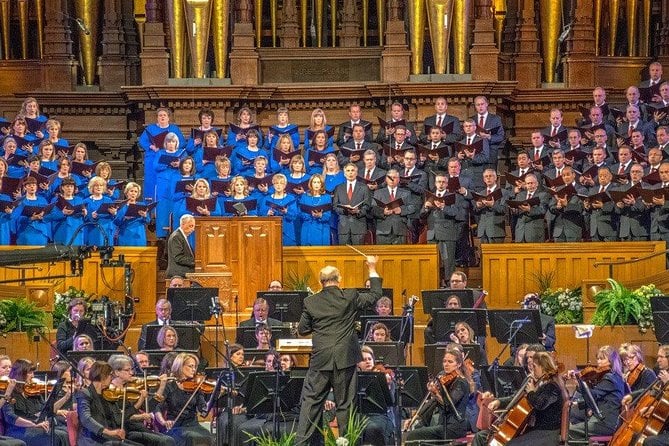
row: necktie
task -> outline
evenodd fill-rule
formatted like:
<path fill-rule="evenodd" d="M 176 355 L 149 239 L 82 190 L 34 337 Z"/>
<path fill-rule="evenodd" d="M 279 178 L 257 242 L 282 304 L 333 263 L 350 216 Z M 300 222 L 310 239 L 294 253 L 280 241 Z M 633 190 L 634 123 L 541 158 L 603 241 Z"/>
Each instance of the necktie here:
<path fill-rule="evenodd" d="M 530 200 L 532 198 L 533 194 L 533 192 L 528 192 L 527 196 L 527 200 Z"/>
<path fill-rule="evenodd" d="M 371 178 L 371 173 L 369 169 L 366 170 L 365 178 L 366 180 L 370 180 Z"/>
<path fill-rule="evenodd" d="M 621 175 L 625 173 L 625 166 L 621 164 L 619 168 L 618 174 Z"/>
<path fill-rule="evenodd" d="M 635 129 L 633 125 L 630 124 L 628 128 L 628 137 L 631 137 L 634 130 Z"/>
<path fill-rule="evenodd" d="M 472 143 L 472 138 L 471 136 L 467 138 L 467 145 L 471 145 Z"/>
<path fill-rule="evenodd" d="M 490 195 L 492 193 L 492 189 L 491 188 L 487 188 L 486 193 L 486 195 Z"/>
<path fill-rule="evenodd" d="M 390 201 L 394 201 L 395 199 L 395 193 L 394 189 L 390 189 L 390 194 L 389 192 L 390 200 Z"/>
<path fill-rule="evenodd" d="M 361 144 L 360 142 L 356 142 L 356 150 L 360 150 L 361 148 Z"/>
<path fill-rule="evenodd" d="M 438 143 L 434 142 L 432 144 L 432 150 L 436 150 L 436 149 L 438 145 Z"/>
<path fill-rule="evenodd" d="M 400 143 L 396 143 L 396 150 L 400 150 L 401 145 Z"/>
<path fill-rule="evenodd" d="M 405 169 L 404 176 L 407 177 L 409 176 L 409 169 Z"/>
<path fill-rule="evenodd" d="M 479 117 L 479 127 L 484 128 L 484 117 L 485 116 L 481 115 Z"/>
<path fill-rule="evenodd" d="M 437 118 L 436 125 L 437 127 L 441 127 L 442 125 L 443 117 L 438 115 Z"/>
<path fill-rule="evenodd" d="M 349 201 L 353 200 L 352 199 L 353 193 L 353 188 L 352 183 L 349 183 L 348 186 L 348 193 L 347 193 Z"/>
<path fill-rule="evenodd" d="M 534 156 L 534 160 L 536 161 L 540 159 L 540 149 L 535 149 Z"/>
<path fill-rule="evenodd" d="M 601 185 L 603 186 L 600 186 L 600 188 L 599 193 L 603 193 L 605 190 L 605 186 Z"/>
<path fill-rule="evenodd" d="M 551 137 L 552 135 L 552 137 L 556 136 L 557 132 L 557 128 L 553 126 L 552 129 Z"/>
<path fill-rule="evenodd" d="M 519 175 L 522 176 L 526 173 L 526 170 L 524 169 L 520 169 L 519 171 Z"/>

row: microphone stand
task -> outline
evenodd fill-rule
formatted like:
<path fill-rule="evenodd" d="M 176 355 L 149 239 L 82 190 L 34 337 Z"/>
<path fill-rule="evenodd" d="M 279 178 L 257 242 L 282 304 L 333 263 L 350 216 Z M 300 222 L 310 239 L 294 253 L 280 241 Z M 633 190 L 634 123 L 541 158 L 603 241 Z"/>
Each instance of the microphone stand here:
<path fill-rule="evenodd" d="M 218 296 L 210 298 L 212 299 L 212 305 L 210 308 L 210 314 L 215 317 L 215 363 L 217 368 L 219 364 L 219 360 L 220 352 L 217 347 L 219 343 L 219 318 L 222 309 L 220 303 Z"/>

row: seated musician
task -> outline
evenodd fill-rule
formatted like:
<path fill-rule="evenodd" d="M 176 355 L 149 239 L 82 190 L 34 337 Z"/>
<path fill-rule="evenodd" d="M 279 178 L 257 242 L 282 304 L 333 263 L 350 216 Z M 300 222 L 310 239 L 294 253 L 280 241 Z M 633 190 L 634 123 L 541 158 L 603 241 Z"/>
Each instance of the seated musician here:
<path fill-rule="evenodd" d="M 178 380 L 168 382 L 165 388 L 164 400 L 157 405 L 154 412 L 156 420 L 167 430 L 167 434 L 175 440 L 176 444 L 183 445 L 189 445 L 212 444 L 212 437 L 208 430 L 200 425 L 198 419 L 198 414 L 206 415 L 207 402 L 203 394 L 195 383 L 197 369 L 199 364 L 199 360 L 196 355 L 189 353 L 179 353 L 174 360 L 171 371 L 172 375 Z M 193 391 L 198 393 L 191 399 Z M 192 391 L 187 390 L 194 384 Z"/>
<path fill-rule="evenodd" d="M 391 298 L 384 296 L 377 301 L 375 308 L 376 315 L 383 316 L 392 316 L 393 311 Z M 366 288 L 370 288 L 367 285 Z"/>
<path fill-rule="evenodd" d="M 119 426 L 123 425 L 127 439 L 143 444 L 160 445 L 175 445 L 175 441 L 169 436 L 154 432 L 147 427 L 152 425 L 153 417 L 149 409 L 149 394 L 141 385 L 134 384 L 133 362 L 129 357 L 122 355 L 112 355 L 109 359 L 109 364 L 111 368 L 112 379 L 107 392 L 102 392 L 102 404 L 109 407 L 115 418 L 115 424 Z M 158 401 L 162 400 L 167 380 L 167 375 L 161 375 L 160 386 L 151 400 Z M 124 402 L 123 397 L 124 388 L 126 397 Z M 124 421 L 120 420 L 123 412 Z"/>
<path fill-rule="evenodd" d="M 250 418 L 246 415 L 246 408 L 244 405 L 244 397 L 238 394 L 231 397 L 232 401 L 228 403 L 232 406 L 231 410 L 232 420 L 232 427 L 228 431 L 229 412 L 225 411 L 219 414 L 216 422 L 218 431 L 220 432 L 222 437 L 227 439 L 227 445 L 241 445 L 248 439 L 238 427 Z M 246 366 L 244 347 L 240 344 L 234 343 L 228 346 L 227 351 L 227 357 L 229 360 L 228 368 L 231 370 L 236 370 L 240 367 Z M 230 438 L 226 437 L 229 431 Z"/>
<path fill-rule="evenodd" d="M 557 367 L 549 353 L 545 352 L 538 352 L 533 354 L 532 369 L 532 376 L 528 381 L 524 390 L 527 401 L 533 410 L 534 424 L 527 428 L 522 432 L 517 432 L 505 438 L 510 440 L 502 444 L 508 446 L 528 445 L 533 446 L 538 444 L 557 445 L 560 439 L 561 418 L 563 403 L 568 396 L 562 380 L 558 373 Z M 516 398 L 493 399 L 493 395 L 487 392 L 483 394 L 482 402 L 487 403 L 489 411 L 495 411 L 504 403 L 508 408 L 506 415 L 511 416 L 511 412 L 516 408 Z M 485 445 L 494 438 L 489 431 L 483 430 L 476 434 L 471 446 L 481 446 Z M 499 430 L 494 436 L 508 433 L 501 422 L 496 424 Z M 508 406 L 513 402 L 513 407 Z"/>
<path fill-rule="evenodd" d="M 525 295 L 522 305 L 523 309 L 535 310 L 539 310 L 542 329 L 541 343 L 546 347 L 546 351 L 554 351 L 556 338 L 555 327 L 555 319 L 551 316 L 544 314 L 541 310 L 541 298 L 535 293 L 530 293 Z"/>
<path fill-rule="evenodd" d="M 89 335 L 85 334 L 81 334 L 74 338 L 74 342 L 72 345 L 72 351 L 79 352 L 89 352 L 94 350 L 93 345 L 93 341 Z"/>
<path fill-rule="evenodd" d="M 431 413 L 418 413 L 418 419 L 419 426 L 409 432 L 406 440 L 439 440 L 460 438 L 466 434 L 467 428 L 466 408 L 470 394 L 474 386 L 468 371 L 464 364 L 464 354 L 458 348 L 448 348 L 444 354 L 443 361 L 443 372 L 436 379 L 428 384 L 428 390 L 433 401 Z M 432 413 L 435 409 L 441 411 L 441 417 L 433 418 Z"/>
<path fill-rule="evenodd" d="M 72 367 L 69 362 L 61 360 L 54 363 L 51 370 L 57 372 L 58 378 L 63 380 L 63 384 L 57 396 L 56 406 L 59 408 L 56 411 L 56 421 L 59 425 L 64 426 L 66 425 L 66 418 L 69 411 L 73 410 L 73 395 L 77 389 L 72 374 Z"/>
<path fill-rule="evenodd" d="M 175 328 L 168 325 L 164 325 L 158 332 L 156 337 L 156 341 L 161 351 L 172 351 L 178 349 L 178 334 Z"/>
<path fill-rule="evenodd" d="M 89 386 L 91 383 L 89 377 L 90 368 L 95 361 L 92 357 L 87 356 L 80 359 L 77 365 L 77 369 L 79 372 L 76 378 L 76 385 L 78 389 L 80 389 Z"/>
<path fill-rule="evenodd" d="M 582 397 L 573 402 L 570 418 L 569 440 L 585 440 L 585 423 L 587 418 L 587 431 L 589 435 L 612 435 L 616 430 L 621 409 L 621 401 L 625 392 L 625 384 L 622 374 L 622 364 L 617 350 L 611 346 L 601 346 L 597 354 L 597 370 L 593 374 L 594 378 L 591 382 L 591 392 L 603 418 L 592 417 L 590 411 Z M 572 378 L 578 375 L 573 371 L 569 371 L 567 376 Z"/>
<path fill-rule="evenodd" d="M 272 331 L 267 324 L 261 324 L 256 327 L 255 333 L 256 337 L 256 349 L 261 350 L 268 350 L 272 348 Z"/>
<path fill-rule="evenodd" d="M 363 444 L 369 444 L 375 446 L 381 446 L 394 444 L 394 433 L 393 421 L 391 417 L 392 411 L 388 410 L 385 414 L 364 414 L 368 419 L 368 423 L 363 432 L 362 441 Z M 358 370 L 365 372 L 379 371 L 379 367 L 376 367 L 376 363 L 373 350 L 368 346 L 363 346 L 361 349 L 363 360 L 358 363 Z M 389 381 L 389 388 L 392 384 L 391 378 L 387 377 Z"/>
<path fill-rule="evenodd" d="M 380 342 L 393 342 L 390 330 L 386 324 L 378 322 L 373 325 L 369 331 L 368 337 L 367 341 Z"/>
<path fill-rule="evenodd" d="M 519 345 L 516 349 L 515 354 L 506 360 L 503 365 L 505 366 L 524 367 L 524 360 L 528 344 L 524 343 Z"/>
<path fill-rule="evenodd" d="M 44 394 L 48 392 L 44 385 L 38 385 L 33 382 L 35 367 L 32 362 L 26 359 L 18 359 L 14 363 L 9 374 L 9 378 L 16 381 L 12 394 L 6 397 L 13 399 L 13 403 L 2 405 L 2 418 L 7 436 L 21 440 L 28 445 L 42 446 L 50 443 L 52 427 L 56 445 L 68 445 L 67 431 L 63 427 L 51 426 L 50 420 L 39 421 L 38 417 L 43 409 L 45 401 Z M 57 410 L 61 407 L 56 403 L 53 410 Z"/>
<path fill-rule="evenodd" d="M 436 343 L 436 338 L 433 329 L 433 321 L 431 317 L 427 324 L 425 330 L 424 329 L 425 344 L 432 344 Z M 461 302 L 459 296 L 453 294 L 446 299 L 445 308 L 450 309 L 458 309 L 462 308 Z M 457 272 L 452 274 L 451 282 L 452 281 Z"/>
<path fill-rule="evenodd" d="M 135 445 L 139 444 L 126 439 L 126 431 L 117 424 L 111 407 L 103 402 L 103 391 L 109 387 L 112 377 L 112 370 L 108 363 L 101 361 L 95 361 L 91 366 L 89 376 L 92 384 L 79 390 L 75 396 L 79 423 L 78 444 L 83 445 L 101 445 L 109 442 L 123 440 L 125 444 Z"/>
<path fill-rule="evenodd" d="M 0 380 L 8 382 L 3 395 L 0 396 L 0 409 L 8 402 L 9 396 L 13 393 L 16 383 L 16 379 L 10 379 L 9 376 L 12 366 L 11 359 L 6 355 L 0 355 Z M 0 446 L 25 446 L 26 443 L 20 440 L 11 438 L 6 436 L 0 436 Z"/>
<path fill-rule="evenodd" d="M 643 358 L 643 353 L 641 349 L 638 345 L 627 343 L 623 343 L 619 348 L 619 353 L 623 367 L 624 378 L 629 389 L 629 393 L 623 399 L 623 405 L 629 402 L 635 397 L 640 394 L 650 386 L 655 381 L 657 377 L 654 371 L 644 365 Z"/>
<path fill-rule="evenodd" d="M 268 317 L 269 313 L 269 303 L 263 298 L 257 298 L 254 302 L 253 309 L 253 313 L 250 318 L 240 322 L 239 327 L 255 327 L 261 324 L 265 324 L 269 326 L 278 326 L 282 325 L 281 321 Z"/>
<path fill-rule="evenodd" d="M 658 350 L 657 357 L 657 368 L 658 372 L 657 375 L 662 384 L 666 386 L 669 381 L 669 345 L 661 345 Z M 643 446 L 663 446 L 669 444 L 669 424 L 665 424 L 665 425 L 658 435 L 648 436 L 643 442 Z"/>
<path fill-rule="evenodd" d="M 473 328 L 466 322 L 460 321 L 455 324 L 453 333 L 451 333 L 450 338 L 452 342 L 463 345 L 478 345 L 478 354 L 480 359 L 480 363 L 475 365 L 487 365 L 487 357 L 485 349 L 477 343 L 477 340 Z"/>

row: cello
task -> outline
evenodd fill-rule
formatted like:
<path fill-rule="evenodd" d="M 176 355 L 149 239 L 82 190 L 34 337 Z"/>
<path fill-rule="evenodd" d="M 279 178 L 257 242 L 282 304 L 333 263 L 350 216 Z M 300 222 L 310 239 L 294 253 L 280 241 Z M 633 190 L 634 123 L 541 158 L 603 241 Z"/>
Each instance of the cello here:
<path fill-rule="evenodd" d="M 630 414 L 616 431 L 608 444 L 611 446 L 638 446 L 642 445 L 645 438 L 649 436 L 656 435 L 662 430 L 669 416 L 669 384 L 663 384 L 660 379 L 656 379 L 656 381 L 638 397 L 633 409 Z"/>

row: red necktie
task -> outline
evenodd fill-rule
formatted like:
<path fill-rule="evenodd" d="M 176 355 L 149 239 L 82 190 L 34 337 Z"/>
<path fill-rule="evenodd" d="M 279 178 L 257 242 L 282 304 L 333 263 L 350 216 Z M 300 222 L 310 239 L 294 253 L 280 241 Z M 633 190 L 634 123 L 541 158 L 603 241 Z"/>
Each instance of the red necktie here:
<path fill-rule="evenodd" d="M 492 193 L 492 189 L 491 188 L 487 188 L 487 190 L 486 195 L 490 195 Z"/>
<path fill-rule="evenodd" d="M 404 176 L 407 177 L 409 176 L 409 169 L 405 169 L 405 171 Z"/>
<path fill-rule="evenodd" d="M 628 137 L 631 137 L 634 130 L 635 130 L 633 126 L 631 124 L 628 128 Z"/>
<path fill-rule="evenodd" d="M 552 127 L 552 131 L 551 135 L 552 137 L 556 136 L 557 132 L 557 128 L 556 127 Z"/>
<path fill-rule="evenodd" d="M 479 117 L 479 127 L 484 128 L 484 117 L 485 116 L 481 115 Z"/>
<path fill-rule="evenodd" d="M 621 175 L 625 173 L 625 169 L 624 165 L 621 164 L 620 168 L 619 169 L 618 174 Z"/>
<path fill-rule="evenodd" d="M 442 116 L 438 116 L 437 118 L 436 125 L 437 127 L 441 127 L 442 126 L 442 122 L 443 120 Z"/>
<path fill-rule="evenodd" d="M 396 143 L 396 150 L 400 150 L 401 145 L 400 143 Z"/>
<path fill-rule="evenodd" d="M 370 180 L 371 178 L 371 174 L 369 169 L 367 169 L 366 172 L 365 178 L 366 180 Z"/>
<path fill-rule="evenodd" d="M 391 189 L 389 194 L 390 198 L 390 201 L 394 201 L 395 200 L 395 196 L 394 189 Z"/>
<path fill-rule="evenodd" d="M 348 188 L 348 198 L 350 202 L 352 200 L 353 192 L 353 188 L 352 183 L 349 183 Z"/>
<path fill-rule="evenodd" d="M 540 151 L 539 149 L 535 149 L 534 156 L 534 160 L 536 161 L 540 159 Z"/>

